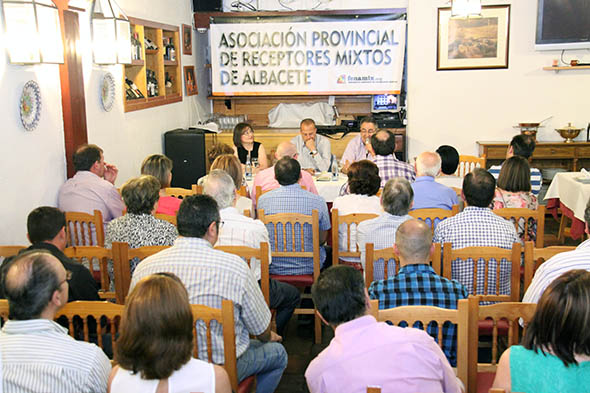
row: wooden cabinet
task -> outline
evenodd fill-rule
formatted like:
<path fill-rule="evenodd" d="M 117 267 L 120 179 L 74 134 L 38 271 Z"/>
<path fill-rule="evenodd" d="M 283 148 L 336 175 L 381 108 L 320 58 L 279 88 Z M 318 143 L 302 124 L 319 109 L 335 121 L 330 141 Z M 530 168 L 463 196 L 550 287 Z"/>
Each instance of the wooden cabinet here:
<path fill-rule="evenodd" d="M 143 97 L 139 98 L 129 98 L 127 94 L 123 94 L 125 112 L 133 111 L 182 101 L 181 43 L 178 26 L 168 25 L 130 17 L 132 37 L 136 34 L 140 44 L 140 59 L 132 60 L 132 64 L 126 65 L 123 80 L 123 92 L 127 92 L 125 79 L 133 82 Z M 165 59 L 166 50 L 164 42 L 170 41 L 175 48 L 175 60 Z M 156 94 L 147 88 L 151 77 L 157 81 L 158 90 Z M 145 42 L 147 37 L 158 49 L 147 49 Z"/>

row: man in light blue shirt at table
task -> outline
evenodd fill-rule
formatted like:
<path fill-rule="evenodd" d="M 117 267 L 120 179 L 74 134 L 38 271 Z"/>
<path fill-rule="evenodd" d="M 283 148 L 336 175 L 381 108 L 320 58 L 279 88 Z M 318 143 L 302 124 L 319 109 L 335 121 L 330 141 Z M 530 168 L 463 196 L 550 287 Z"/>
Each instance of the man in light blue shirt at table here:
<path fill-rule="evenodd" d="M 331 150 L 331 145 L 329 140 L 321 135 L 317 135 L 317 131 L 315 123 L 313 119 L 303 119 L 300 124 L 300 134 L 293 138 L 291 141 L 296 147 L 298 155 L 297 159 L 300 164 L 302 169 L 307 170 L 312 170 L 315 172 L 329 171 L 333 161 Z"/>
<path fill-rule="evenodd" d="M 432 152 L 423 152 L 417 157 L 415 166 L 416 170 L 416 180 L 411 184 L 414 194 L 412 210 L 428 208 L 437 208 L 451 210 L 453 205 L 458 204 L 458 200 L 456 192 L 451 188 L 436 182 L 435 179 L 441 171 L 441 158 L 438 153 Z"/>

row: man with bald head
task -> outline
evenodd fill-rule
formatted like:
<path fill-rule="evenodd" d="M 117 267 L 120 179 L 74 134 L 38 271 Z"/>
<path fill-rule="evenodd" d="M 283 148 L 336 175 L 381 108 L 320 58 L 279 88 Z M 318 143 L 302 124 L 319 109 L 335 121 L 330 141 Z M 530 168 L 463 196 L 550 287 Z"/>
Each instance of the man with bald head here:
<path fill-rule="evenodd" d="M 435 179 L 439 174 L 441 170 L 441 158 L 437 152 L 422 152 L 416 159 L 415 167 L 416 173 L 416 178 L 412 186 L 414 193 L 414 204 L 412 210 L 427 208 L 438 208 L 450 210 L 454 204 L 458 204 L 458 200 L 456 192 L 451 188 L 436 182 Z"/>
<path fill-rule="evenodd" d="M 395 149 L 395 135 L 387 130 L 380 130 L 371 136 L 370 143 L 375 155 L 376 156 L 369 158 L 379 167 L 379 175 L 381 179 L 381 187 L 384 187 L 388 180 L 398 177 L 404 178 L 411 182 L 413 182 L 415 178 L 415 173 L 414 169 L 411 165 L 396 158 L 394 153 Z"/>
<path fill-rule="evenodd" d="M 415 219 L 411 219 L 401 224 L 397 230 L 395 239 L 394 250 L 399 259 L 400 267 L 398 274 L 387 279 L 373 282 L 369 289 L 370 299 L 379 299 L 379 309 L 386 309 L 399 306 L 414 305 L 425 305 L 451 309 L 457 309 L 457 300 L 467 298 L 468 294 L 467 289 L 456 280 L 449 280 L 436 274 L 429 263 L 430 256 L 433 250 L 432 239 L 432 233 L 430 227 L 422 221 Z M 456 333 L 454 325 L 448 324 L 443 330 L 443 350 L 452 366 L 456 366 Z M 436 339 L 438 329 L 434 326 L 428 326 L 428 333 Z"/>
<path fill-rule="evenodd" d="M 3 384 L 5 392 L 60 392 L 64 393 L 95 392 L 105 392 L 111 367 L 110 362 L 100 348 L 93 344 L 77 341 L 68 335 L 67 329 L 54 322 L 55 314 L 68 302 L 68 290 L 70 275 L 56 257 L 45 251 L 34 251 L 21 254 L 10 262 L 2 278 L 2 284 L 9 306 L 9 319 L 4 325 L 0 333 L 0 347 L 2 348 Z"/>
<path fill-rule="evenodd" d="M 259 172 L 254 179 L 253 189 L 251 191 L 251 197 L 253 201 L 256 201 L 256 187 L 260 186 L 263 192 L 275 189 L 279 187 L 279 184 L 275 177 L 274 166 L 272 166 Z M 295 145 L 288 141 L 284 141 L 278 145 L 274 155 L 275 162 L 284 157 L 290 157 L 296 159 L 299 157 Z M 317 189 L 314 183 L 313 178 L 307 171 L 301 170 L 301 177 L 298 183 L 306 189 L 314 194 L 318 195 Z"/>

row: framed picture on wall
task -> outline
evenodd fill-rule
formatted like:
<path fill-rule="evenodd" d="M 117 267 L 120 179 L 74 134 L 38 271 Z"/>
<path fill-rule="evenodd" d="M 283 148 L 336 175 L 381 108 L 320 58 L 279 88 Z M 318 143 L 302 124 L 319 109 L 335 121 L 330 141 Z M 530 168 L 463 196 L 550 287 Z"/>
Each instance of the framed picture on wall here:
<path fill-rule="evenodd" d="M 186 91 L 186 96 L 189 96 L 198 94 L 197 84 L 195 78 L 195 68 L 192 64 L 188 66 L 184 66 L 184 76 Z"/>
<path fill-rule="evenodd" d="M 489 69 L 494 68 L 508 68 L 510 13 L 510 5 L 497 5 L 495 6 L 482 6 L 482 17 L 460 18 L 451 18 L 451 8 L 438 8 L 438 16 L 437 65 L 437 70 Z"/>
<path fill-rule="evenodd" d="M 182 51 L 183 55 L 192 55 L 192 30 L 191 26 L 183 24 L 182 25 Z"/>

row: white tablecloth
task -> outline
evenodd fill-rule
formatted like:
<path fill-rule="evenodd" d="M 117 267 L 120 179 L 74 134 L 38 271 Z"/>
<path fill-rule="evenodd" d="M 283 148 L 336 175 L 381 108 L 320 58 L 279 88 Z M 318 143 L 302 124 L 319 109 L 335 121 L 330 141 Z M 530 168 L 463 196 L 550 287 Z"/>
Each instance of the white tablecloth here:
<path fill-rule="evenodd" d="M 559 198 L 560 202 L 573 211 L 575 217 L 584 222 L 584 214 L 588 201 L 590 198 L 590 184 L 584 184 L 576 180 L 578 178 L 582 178 L 585 176 L 580 172 L 560 172 L 555 175 L 549 187 L 544 199 Z"/>
<path fill-rule="evenodd" d="M 334 200 L 339 194 L 341 187 L 347 182 L 347 178 L 345 174 L 340 174 L 338 181 L 319 181 L 314 177 L 314 182 L 320 196 L 321 196 L 328 202 L 333 202 Z M 249 189 L 252 189 L 253 184 L 253 180 L 247 181 Z"/>

